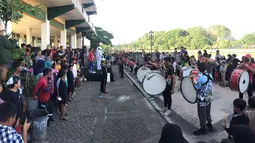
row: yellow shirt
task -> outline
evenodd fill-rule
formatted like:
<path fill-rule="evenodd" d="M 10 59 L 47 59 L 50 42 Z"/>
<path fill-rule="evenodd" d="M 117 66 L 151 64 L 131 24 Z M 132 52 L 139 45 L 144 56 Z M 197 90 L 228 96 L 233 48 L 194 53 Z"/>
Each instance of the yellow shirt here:
<path fill-rule="evenodd" d="M 60 71 L 61 67 L 60 63 L 59 65 L 58 63 L 55 67 L 57 71 Z"/>

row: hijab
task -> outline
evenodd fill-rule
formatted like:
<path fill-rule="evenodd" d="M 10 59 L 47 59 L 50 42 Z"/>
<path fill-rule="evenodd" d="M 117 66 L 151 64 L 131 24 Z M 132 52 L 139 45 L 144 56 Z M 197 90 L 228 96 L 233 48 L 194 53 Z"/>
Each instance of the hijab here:
<path fill-rule="evenodd" d="M 159 143 L 188 143 L 188 142 L 183 136 L 182 131 L 180 127 L 178 125 L 174 124 L 167 123 L 163 128 L 162 130 L 161 137 L 159 141 Z"/>

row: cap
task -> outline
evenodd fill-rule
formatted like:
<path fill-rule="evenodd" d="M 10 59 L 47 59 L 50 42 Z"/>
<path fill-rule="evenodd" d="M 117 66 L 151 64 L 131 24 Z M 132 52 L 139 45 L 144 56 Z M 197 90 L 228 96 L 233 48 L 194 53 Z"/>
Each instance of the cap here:
<path fill-rule="evenodd" d="M 247 54 L 243 57 L 247 58 L 251 58 L 251 55 L 249 54 Z"/>

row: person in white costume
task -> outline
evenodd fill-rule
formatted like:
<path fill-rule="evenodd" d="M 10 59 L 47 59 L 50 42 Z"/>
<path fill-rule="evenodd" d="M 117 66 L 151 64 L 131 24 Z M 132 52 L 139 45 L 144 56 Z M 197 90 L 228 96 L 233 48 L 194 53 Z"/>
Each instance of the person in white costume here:
<path fill-rule="evenodd" d="M 101 44 L 100 43 L 100 46 L 96 49 L 96 53 L 97 65 L 97 70 L 101 70 L 102 68 L 101 69 L 101 64 L 103 52 L 101 46 L 100 48 Z"/>

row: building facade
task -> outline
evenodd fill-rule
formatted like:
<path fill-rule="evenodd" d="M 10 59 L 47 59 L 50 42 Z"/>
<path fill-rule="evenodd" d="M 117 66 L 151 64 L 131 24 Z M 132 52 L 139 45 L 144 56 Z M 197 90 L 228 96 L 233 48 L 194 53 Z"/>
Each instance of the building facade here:
<path fill-rule="evenodd" d="M 8 23 L 7 30 L 14 33 L 12 38 L 18 39 L 20 44 L 22 43 L 31 44 L 34 46 L 38 46 L 44 49 L 50 44 L 56 47 L 63 46 L 64 48 L 68 46 L 74 48 L 82 48 L 82 43 L 86 40 L 86 35 L 94 33 L 96 34 L 94 26 L 90 19 L 90 15 L 97 14 L 96 8 L 94 0 L 23 0 L 24 4 L 29 4 L 33 6 L 40 6 L 42 10 L 38 14 L 31 11 L 25 11 L 23 17 L 19 23 Z"/>

